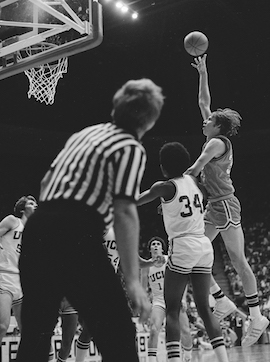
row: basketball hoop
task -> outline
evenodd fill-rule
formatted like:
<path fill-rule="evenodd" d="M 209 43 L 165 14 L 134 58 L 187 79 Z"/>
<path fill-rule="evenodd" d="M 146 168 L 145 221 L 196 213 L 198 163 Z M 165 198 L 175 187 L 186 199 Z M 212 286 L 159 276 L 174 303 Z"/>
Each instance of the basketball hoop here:
<path fill-rule="evenodd" d="M 60 78 L 62 78 L 64 73 L 67 73 L 68 61 L 67 57 L 63 57 L 51 63 L 46 63 L 39 66 L 24 71 L 29 80 L 29 85 L 28 98 L 34 96 L 38 101 L 43 102 L 50 105 L 54 103 L 54 98 L 57 84 Z M 42 42 L 37 44 L 30 46 L 18 52 L 18 58 L 22 59 L 28 56 L 33 56 L 41 52 L 45 51 L 58 46 L 54 44 L 46 42 Z"/>

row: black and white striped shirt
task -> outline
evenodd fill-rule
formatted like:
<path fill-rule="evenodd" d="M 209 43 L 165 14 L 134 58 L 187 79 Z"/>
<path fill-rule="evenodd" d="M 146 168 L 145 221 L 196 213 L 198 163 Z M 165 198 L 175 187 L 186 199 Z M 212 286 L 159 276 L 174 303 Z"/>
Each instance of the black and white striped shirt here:
<path fill-rule="evenodd" d="M 133 135 L 111 123 L 105 123 L 88 127 L 70 137 L 65 146 L 52 163 L 50 169 L 46 174 L 41 183 L 40 201 L 59 200 L 64 199 L 80 201 L 94 208 L 103 218 L 106 225 L 112 224 L 113 216 L 113 198 L 129 198 L 137 200 L 140 190 L 140 185 L 145 168 L 146 158 L 145 150 L 141 144 L 137 141 Z"/>

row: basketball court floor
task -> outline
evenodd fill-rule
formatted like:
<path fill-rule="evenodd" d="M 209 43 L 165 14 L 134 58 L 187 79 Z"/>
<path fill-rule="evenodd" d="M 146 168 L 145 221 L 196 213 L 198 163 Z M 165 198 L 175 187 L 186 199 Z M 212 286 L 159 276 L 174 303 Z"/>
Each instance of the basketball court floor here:
<path fill-rule="evenodd" d="M 227 350 L 228 354 L 229 362 L 270 362 L 270 344 L 263 344 L 259 345 L 255 345 L 247 348 L 237 347 L 233 347 Z M 192 362 L 217 362 L 216 356 L 213 350 L 201 350 L 199 351 L 195 350 L 192 354 Z M 72 358 L 67 361 L 74 362 L 76 359 Z M 86 362 L 91 361 L 87 359 Z M 163 357 L 162 360 L 163 362 Z"/>
<path fill-rule="evenodd" d="M 270 344 L 259 344 L 261 345 L 256 345 L 246 348 L 238 347 L 234 347 L 227 349 L 228 357 L 230 362 L 270 362 Z M 192 358 L 192 362 L 216 362 L 217 360 L 215 354 L 213 350 L 204 350 L 200 351 L 193 351 Z"/>
<path fill-rule="evenodd" d="M 235 346 L 227 349 L 229 362 L 270 362 L 270 344 L 256 344 L 247 348 Z M 18 336 L 8 336 L 3 339 L 2 348 L 0 351 L 0 361 L 5 362 L 15 361 L 19 338 Z M 192 355 L 192 362 L 217 362 L 217 358 L 213 350 L 207 350 L 193 350 Z M 147 353 L 147 333 L 140 333 L 138 336 L 138 345 L 140 362 L 148 362 Z M 101 357 L 95 347 L 92 344 L 89 349 L 89 352 L 86 357 L 85 362 L 101 362 Z M 158 352 L 158 362 L 167 362 L 165 346 L 164 345 L 164 338 L 161 337 Z M 55 350 L 55 358 L 61 346 L 61 336 L 54 336 L 52 344 Z M 68 358 L 67 362 L 75 362 L 75 350 L 74 343 L 78 336 L 76 336 L 72 345 L 70 358 Z"/>

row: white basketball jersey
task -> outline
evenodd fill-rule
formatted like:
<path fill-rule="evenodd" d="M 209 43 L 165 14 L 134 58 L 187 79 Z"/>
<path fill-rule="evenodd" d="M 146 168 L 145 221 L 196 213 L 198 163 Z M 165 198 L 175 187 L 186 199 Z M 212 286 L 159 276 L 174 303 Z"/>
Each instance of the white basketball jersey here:
<path fill-rule="evenodd" d="M 182 177 L 176 178 L 169 180 L 176 186 L 176 192 L 172 200 L 166 201 L 162 198 L 161 200 L 164 224 L 169 240 L 172 240 L 173 238 L 185 235 L 204 235 L 204 220 L 203 197 L 202 193 L 191 176 L 185 175 Z"/>
<path fill-rule="evenodd" d="M 164 255 L 166 262 L 160 267 L 153 266 L 149 267 L 148 279 L 149 285 L 151 289 L 153 297 L 153 301 L 161 298 L 163 301 L 164 297 L 164 280 L 166 264 L 168 256 L 166 255 L 167 256 Z"/>
<path fill-rule="evenodd" d="M 120 259 L 116 244 L 114 231 L 112 227 L 111 227 L 106 234 L 105 236 L 104 234 L 104 240 L 103 244 L 106 248 L 107 250 L 108 256 L 115 270 L 116 273 L 119 265 Z"/>
<path fill-rule="evenodd" d="M 18 222 L 18 226 L 14 229 L 10 230 L 0 238 L 0 272 L 14 273 L 19 274 L 18 264 L 21 251 L 21 245 L 22 233 L 24 228 L 23 224 L 19 218 L 17 218 Z"/>

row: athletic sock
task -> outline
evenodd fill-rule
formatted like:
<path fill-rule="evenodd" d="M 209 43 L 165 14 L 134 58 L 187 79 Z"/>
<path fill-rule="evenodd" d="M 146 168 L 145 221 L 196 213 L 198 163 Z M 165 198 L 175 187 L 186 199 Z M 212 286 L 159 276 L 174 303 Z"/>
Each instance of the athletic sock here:
<path fill-rule="evenodd" d="M 178 341 L 170 341 L 172 342 L 167 342 L 166 345 L 167 354 L 168 362 L 181 362 L 180 355 L 180 342 Z"/>
<path fill-rule="evenodd" d="M 253 294 L 248 296 L 249 295 L 246 295 L 247 303 L 249 308 L 250 314 L 253 317 L 257 318 L 261 317 L 261 314 L 259 306 L 259 301 L 258 294 L 256 293 Z"/>
<path fill-rule="evenodd" d="M 78 338 L 76 346 L 76 357 L 75 362 L 84 362 L 85 359 L 90 346 L 90 341 L 88 342 L 81 342 Z"/>
<path fill-rule="evenodd" d="M 148 347 L 148 361 L 151 362 L 157 362 L 157 348 L 153 347 Z"/>
<path fill-rule="evenodd" d="M 217 283 L 214 284 L 214 285 L 210 287 L 210 292 L 213 296 L 216 299 L 220 299 L 226 296 L 224 294 L 223 292 Z"/>
<path fill-rule="evenodd" d="M 214 338 L 210 341 L 212 345 L 214 351 L 216 355 L 219 362 L 228 362 L 228 359 L 226 349 L 224 342 L 224 340 L 222 336 Z"/>

